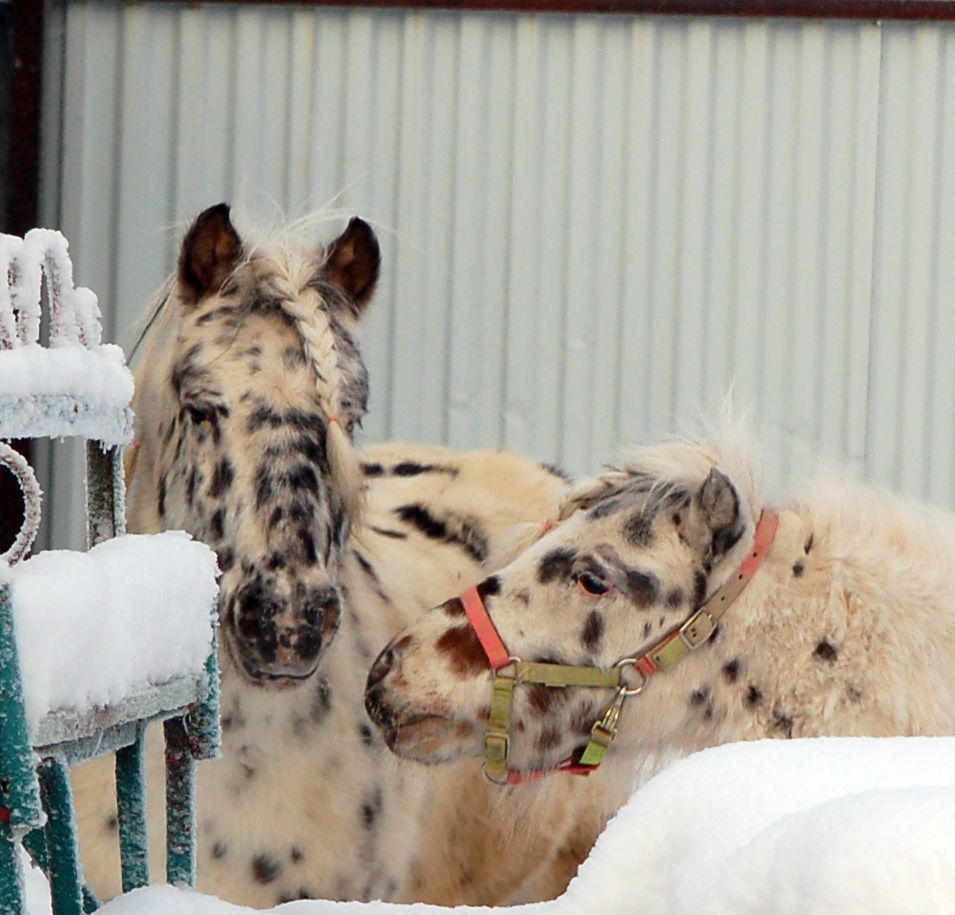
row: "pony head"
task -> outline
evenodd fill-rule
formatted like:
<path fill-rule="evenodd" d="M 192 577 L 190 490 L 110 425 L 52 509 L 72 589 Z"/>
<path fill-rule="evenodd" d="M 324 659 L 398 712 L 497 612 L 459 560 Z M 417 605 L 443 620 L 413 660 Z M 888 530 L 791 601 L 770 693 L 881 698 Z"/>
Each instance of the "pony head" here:
<path fill-rule="evenodd" d="M 222 571 L 220 613 L 225 651 L 244 675 L 261 684 L 287 685 L 310 675 L 339 626 L 342 606 L 337 577 L 338 559 L 361 502 L 361 471 L 351 440 L 366 411 L 368 382 L 357 339 L 360 320 L 378 279 L 380 257 L 376 238 L 367 223 L 353 218 L 341 236 L 326 245 L 309 240 L 311 224 L 294 225 L 274 234 L 240 236 L 224 203 L 203 211 L 184 236 L 177 270 L 162 288 L 150 326 L 146 355 L 138 372 L 136 400 L 138 448 L 129 496 L 131 513 L 142 530 L 182 528 L 215 548 Z"/>
<path fill-rule="evenodd" d="M 700 443 L 678 442 L 641 451 L 623 470 L 610 472 L 573 490 L 561 511 L 562 523 L 510 564 L 478 585 L 477 592 L 509 655 L 524 661 L 612 671 L 627 659 L 634 659 L 690 616 L 706 597 L 733 575 L 753 539 L 759 508 L 758 486 L 750 468 L 724 450 Z M 432 610 L 401 633 L 385 648 L 369 673 L 365 708 L 398 755 L 429 763 L 482 755 L 491 708 L 493 673 L 486 652 L 458 597 Z M 614 697 L 614 692 L 591 685 L 556 687 L 517 678 L 510 714 L 509 765 L 522 772 L 553 769 L 568 759 L 578 758 Z M 684 702 L 669 716 L 661 708 L 684 689 L 695 665 L 675 669 L 636 703 L 623 703 L 620 730 L 632 739 L 662 740 L 667 727 L 684 728 Z M 638 688 L 642 677 L 631 664 L 621 674 L 621 687 Z"/>

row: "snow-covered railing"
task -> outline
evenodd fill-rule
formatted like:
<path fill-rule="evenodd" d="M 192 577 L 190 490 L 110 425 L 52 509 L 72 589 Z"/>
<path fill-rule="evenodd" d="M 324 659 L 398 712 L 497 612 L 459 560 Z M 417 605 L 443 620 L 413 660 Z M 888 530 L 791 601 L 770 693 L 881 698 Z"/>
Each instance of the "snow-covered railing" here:
<path fill-rule="evenodd" d="M 133 380 L 120 347 L 102 343 L 102 323 L 97 297 L 91 290 L 75 286 L 66 237 L 53 229 L 33 229 L 22 238 L 0 234 L 0 438 L 17 438 L 80 435 L 113 446 L 131 441 Z M 47 305 L 48 344 L 42 342 L 44 301 Z"/>
<path fill-rule="evenodd" d="M 79 915 L 96 907 L 94 898 L 82 884 L 68 767 L 104 754 L 114 752 L 123 889 L 149 883 L 144 776 L 145 731 L 150 722 L 163 722 L 166 748 L 167 879 L 189 885 L 195 880 L 194 761 L 217 755 L 219 742 L 216 554 L 181 532 L 125 536 L 125 490 L 121 446 L 131 441 L 133 380 L 120 347 L 103 343 L 98 299 L 91 290 L 75 287 L 67 240 L 58 232 L 36 228 L 22 238 L 0 234 L 0 468 L 13 472 L 23 492 L 26 518 L 12 547 L 0 556 L 0 914 L 26 915 L 21 845 L 49 876 L 54 915 Z M 22 561 L 33 543 L 40 520 L 41 492 L 29 463 L 3 439 L 64 437 L 86 438 L 88 552 L 46 551 Z"/>

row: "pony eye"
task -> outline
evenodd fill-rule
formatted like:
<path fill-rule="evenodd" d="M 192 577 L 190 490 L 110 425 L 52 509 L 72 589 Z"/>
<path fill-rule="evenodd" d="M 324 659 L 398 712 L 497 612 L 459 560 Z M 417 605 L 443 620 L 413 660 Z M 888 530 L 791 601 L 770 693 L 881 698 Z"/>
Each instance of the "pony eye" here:
<path fill-rule="evenodd" d="M 202 422 L 210 420 L 212 416 L 212 411 L 199 408 L 199 407 L 189 405 L 186 409 L 192 422 L 196 424 L 201 424 Z"/>
<path fill-rule="evenodd" d="M 606 593 L 611 587 L 609 584 L 592 572 L 581 572 L 577 578 L 578 587 L 586 594 L 590 596 L 598 596 Z"/>

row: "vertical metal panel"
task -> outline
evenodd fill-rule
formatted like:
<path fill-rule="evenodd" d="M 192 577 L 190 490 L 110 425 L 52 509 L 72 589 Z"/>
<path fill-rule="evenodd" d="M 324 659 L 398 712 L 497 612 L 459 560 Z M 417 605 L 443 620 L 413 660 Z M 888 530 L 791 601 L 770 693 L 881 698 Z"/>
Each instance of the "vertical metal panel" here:
<path fill-rule="evenodd" d="M 955 29 L 941 25 L 687 19 L 118 4 L 72 0 L 67 5 L 59 171 L 49 177 L 48 221 L 60 224 L 73 240 L 79 280 L 98 289 L 118 331 L 140 312 L 175 257 L 175 226 L 208 204 L 227 198 L 267 216 L 328 206 L 330 214 L 357 211 L 378 222 L 384 255 L 382 289 L 367 318 L 366 346 L 373 391 L 367 435 L 446 441 L 458 447 L 505 444 L 586 474 L 619 455 L 620 445 L 685 426 L 714 409 L 732 384 L 738 402 L 754 404 L 776 480 L 801 476 L 818 450 L 880 481 L 945 502 L 955 501 L 952 454 L 955 443 L 955 257 Z"/>

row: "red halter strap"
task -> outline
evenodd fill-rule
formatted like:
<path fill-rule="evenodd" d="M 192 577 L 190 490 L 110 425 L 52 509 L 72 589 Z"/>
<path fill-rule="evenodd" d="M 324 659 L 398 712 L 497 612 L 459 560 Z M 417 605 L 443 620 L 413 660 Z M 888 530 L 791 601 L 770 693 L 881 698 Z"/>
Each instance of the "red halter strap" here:
<path fill-rule="evenodd" d="M 486 654 L 491 667 L 496 671 L 508 665 L 512 660 L 494 624 L 489 615 L 482 598 L 476 586 L 472 586 L 463 592 L 460 598 L 473 628 Z"/>

